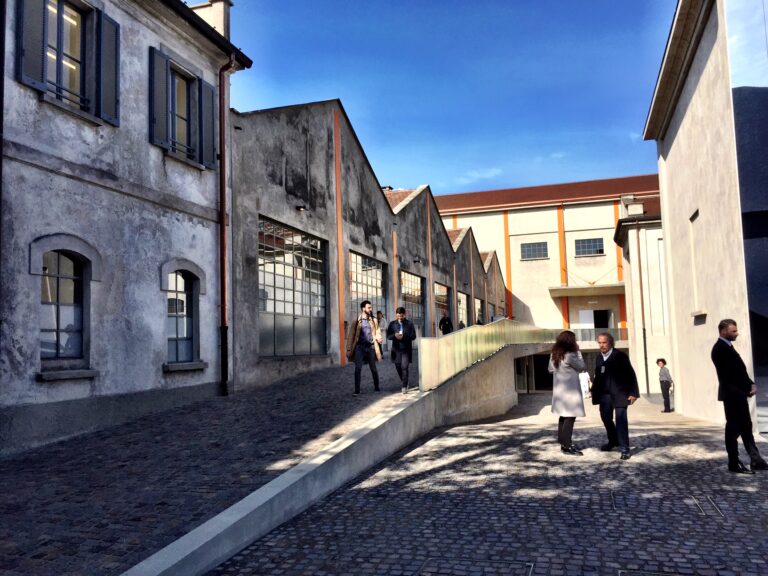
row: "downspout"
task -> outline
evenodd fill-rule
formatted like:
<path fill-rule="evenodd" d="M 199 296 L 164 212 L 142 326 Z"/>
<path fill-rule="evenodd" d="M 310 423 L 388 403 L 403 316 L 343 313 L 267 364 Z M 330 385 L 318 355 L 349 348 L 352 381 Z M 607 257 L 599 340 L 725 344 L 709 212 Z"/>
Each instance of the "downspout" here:
<path fill-rule="evenodd" d="M 235 53 L 230 53 L 229 61 L 220 68 L 218 77 L 219 99 L 219 281 L 220 303 L 220 382 L 221 392 L 223 396 L 229 395 L 229 349 L 227 303 L 227 271 L 228 267 L 227 252 L 227 171 L 228 161 L 226 147 L 227 136 L 226 123 L 227 112 L 226 101 L 226 74 L 235 67 Z"/>
<path fill-rule="evenodd" d="M 2 220 L 2 204 L 4 183 L 3 176 L 3 157 L 2 148 L 4 145 L 4 124 L 5 112 L 0 119 L 0 254 L 4 253 L 2 246 L 3 231 Z M 7 0 L 1 0 L 0 10 L 2 14 L 2 30 L 0 30 L 0 43 L 3 47 L 3 54 L 7 54 L 6 45 L 6 36 L 5 38 L 7 4 Z M 4 105 L 5 57 L 3 57 L 0 67 L 0 101 L 3 111 L 5 110 Z M 0 257 L 0 287 L 2 284 L 3 273 L 2 266 L 2 260 Z"/>

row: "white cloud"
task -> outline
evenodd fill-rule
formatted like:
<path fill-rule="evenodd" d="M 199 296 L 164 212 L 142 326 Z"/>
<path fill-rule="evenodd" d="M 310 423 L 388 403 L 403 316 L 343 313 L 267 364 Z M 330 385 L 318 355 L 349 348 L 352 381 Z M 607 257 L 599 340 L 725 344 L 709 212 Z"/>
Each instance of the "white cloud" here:
<path fill-rule="evenodd" d="M 629 132 L 629 137 L 632 142 L 639 142 L 642 136 L 640 133 L 634 132 Z"/>
<path fill-rule="evenodd" d="M 463 185 L 471 184 L 480 180 L 486 180 L 494 178 L 502 174 L 504 172 L 499 168 L 489 168 L 487 169 L 471 170 L 467 172 L 462 176 L 456 179 L 456 183 Z"/>
<path fill-rule="evenodd" d="M 557 151 L 559 152 L 554 152 L 549 155 L 550 160 L 551 159 L 562 159 L 566 157 L 567 153 Z"/>

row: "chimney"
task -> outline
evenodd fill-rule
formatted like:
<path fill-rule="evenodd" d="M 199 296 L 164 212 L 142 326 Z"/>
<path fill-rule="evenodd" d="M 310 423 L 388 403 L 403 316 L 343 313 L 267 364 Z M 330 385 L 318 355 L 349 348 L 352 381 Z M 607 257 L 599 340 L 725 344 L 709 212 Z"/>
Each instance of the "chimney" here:
<path fill-rule="evenodd" d="M 200 4 L 189 6 L 193 11 L 224 37 L 229 40 L 230 38 L 230 10 L 233 5 L 232 0 L 210 0 Z"/>

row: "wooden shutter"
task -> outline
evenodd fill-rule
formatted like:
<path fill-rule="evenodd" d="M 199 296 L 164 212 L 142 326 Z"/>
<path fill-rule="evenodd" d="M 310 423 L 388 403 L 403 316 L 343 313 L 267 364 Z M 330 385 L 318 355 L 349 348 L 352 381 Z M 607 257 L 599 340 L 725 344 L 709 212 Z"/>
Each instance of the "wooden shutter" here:
<path fill-rule="evenodd" d="M 150 142 L 166 149 L 170 149 L 170 60 L 166 55 L 154 48 L 150 48 L 150 111 L 149 115 L 150 129 Z"/>
<path fill-rule="evenodd" d="M 216 91 L 214 87 L 201 79 L 199 82 L 200 90 L 200 95 L 199 99 L 200 103 L 200 119 L 199 123 L 200 129 L 199 161 L 207 168 L 212 169 L 216 167 L 216 104 Z"/>
<path fill-rule="evenodd" d="M 18 6 L 17 49 L 17 77 L 19 81 L 29 86 L 42 91 L 47 91 L 46 74 L 47 63 L 46 57 L 47 17 L 46 0 L 19 0 Z"/>
<path fill-rule="evenodd" d="M 96 115 L 113 125 L 119 126 L 120 60 L 120 29 L 118 23 L 103 13 L 99 13 L 97 54 L 98 62 L 98 86 Z"/>

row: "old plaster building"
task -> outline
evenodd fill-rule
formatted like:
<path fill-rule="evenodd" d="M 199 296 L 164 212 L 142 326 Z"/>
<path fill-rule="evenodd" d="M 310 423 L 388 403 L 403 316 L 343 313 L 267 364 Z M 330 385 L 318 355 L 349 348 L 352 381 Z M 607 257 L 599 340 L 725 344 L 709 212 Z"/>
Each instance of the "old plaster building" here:
<path fill-rule="evenodd" d="M 221 148 L 219 110 L 228 110 L 228 76 L 232 71 L 249 67 L 252 62 L 226 39 L 228 0 L 203 4 L 203 15 L 215 17 L 220 34 L 181 0 L 10 0 L 5 25 L 0 262 L 0 450 L 9 451 L 125 420 L 136 415 L 219 393 L 228 380 L 227 328 L 221 279 L 227 243 L 220 221 L 229 190 L 222 182 L 229 163 Z"/>
<path fill-rule="evenodd" d="M 641 176 L 522 188 L 444 195 L 435 197 L 443 220 L 449 230 L 472 226 L 481 250 L 496 249 L 507 290 L 506 313 L 516 320 L 543 328 L 567 328 L 575 331 L 583 349 L 595 350 L 595 334 L 605 328 L 614 332 L 618 347 L 630 350 L 642 380 L 655 359 L 642 352 L 642 333 L 636 332 L 630 322 L 639 299 L 630 300 L 631 287 L 628 281 L 630 254 L 614 243 L 616 228 L 622 218 L 628 215 L 630 204 L 641 215 L 658 216 L 658 180 L 656 175 Z M 540 356 L 519 362 L 517 370 L 523 382 L 533 381 L 536 388 L 546 388 L 551 379 L 546 370 L 546 356 Z M 656 275 L 645 279 L 644 289 L 663 299 L 662 276 Z M 658 265 L 638 269 L 635 276 L 639 283 L 641 273 L 657 270 Z M 651 379 L 647 390 L 658 391 L 658 381 Z M 664 336 L 663 323 L 657 331 Z M 643 317 L 638 308 L 636 318 Z"/>
<path fill-rule="evenodd" d="M 235 170 L 233 220 L 234 256 L 233 267 L 235 386 L 245 387 L 263 385 L 281 377 L 333 364 L 345 364 L 344 334 L 349 322 L 358 318 L 360 302 L 367 299 L 391 321 L 398 306 L 404 306 L 422 336 L 435 336 L 442 311 L 446 309 L 457 327 L 459 316 L 467 326 L 505 312 L 504 285 L 498 261 L 493 254 L 481 255 L 470 230 L 455 238 L 447 234 L 428 185 L 407 191 L 381 187 L 339 100 L 233 114 Z"/>
<path fill-rule="evenodd" d="M 760 7 L 746 0 L 679 0 L 645 127 L 645 139 L 657 141 L 663 227 L 666 239 L 665 255 L 667 268 L 673 348 L 672 363 L 680 386 L 676 387 L 675 401 L 684 413 L 722 421 L 723 411 L 717 400 L 717 377 L 708 355 L 717 336 L 717 322 L 726 317 L 738 321 L 740 336 L 735 345 L 750 370 L 759 375 L 768 371 L 768 192 L 768 164 L 765 151 L 768 147 L 768 50 L 765 43 L 766 24 Z"/>

